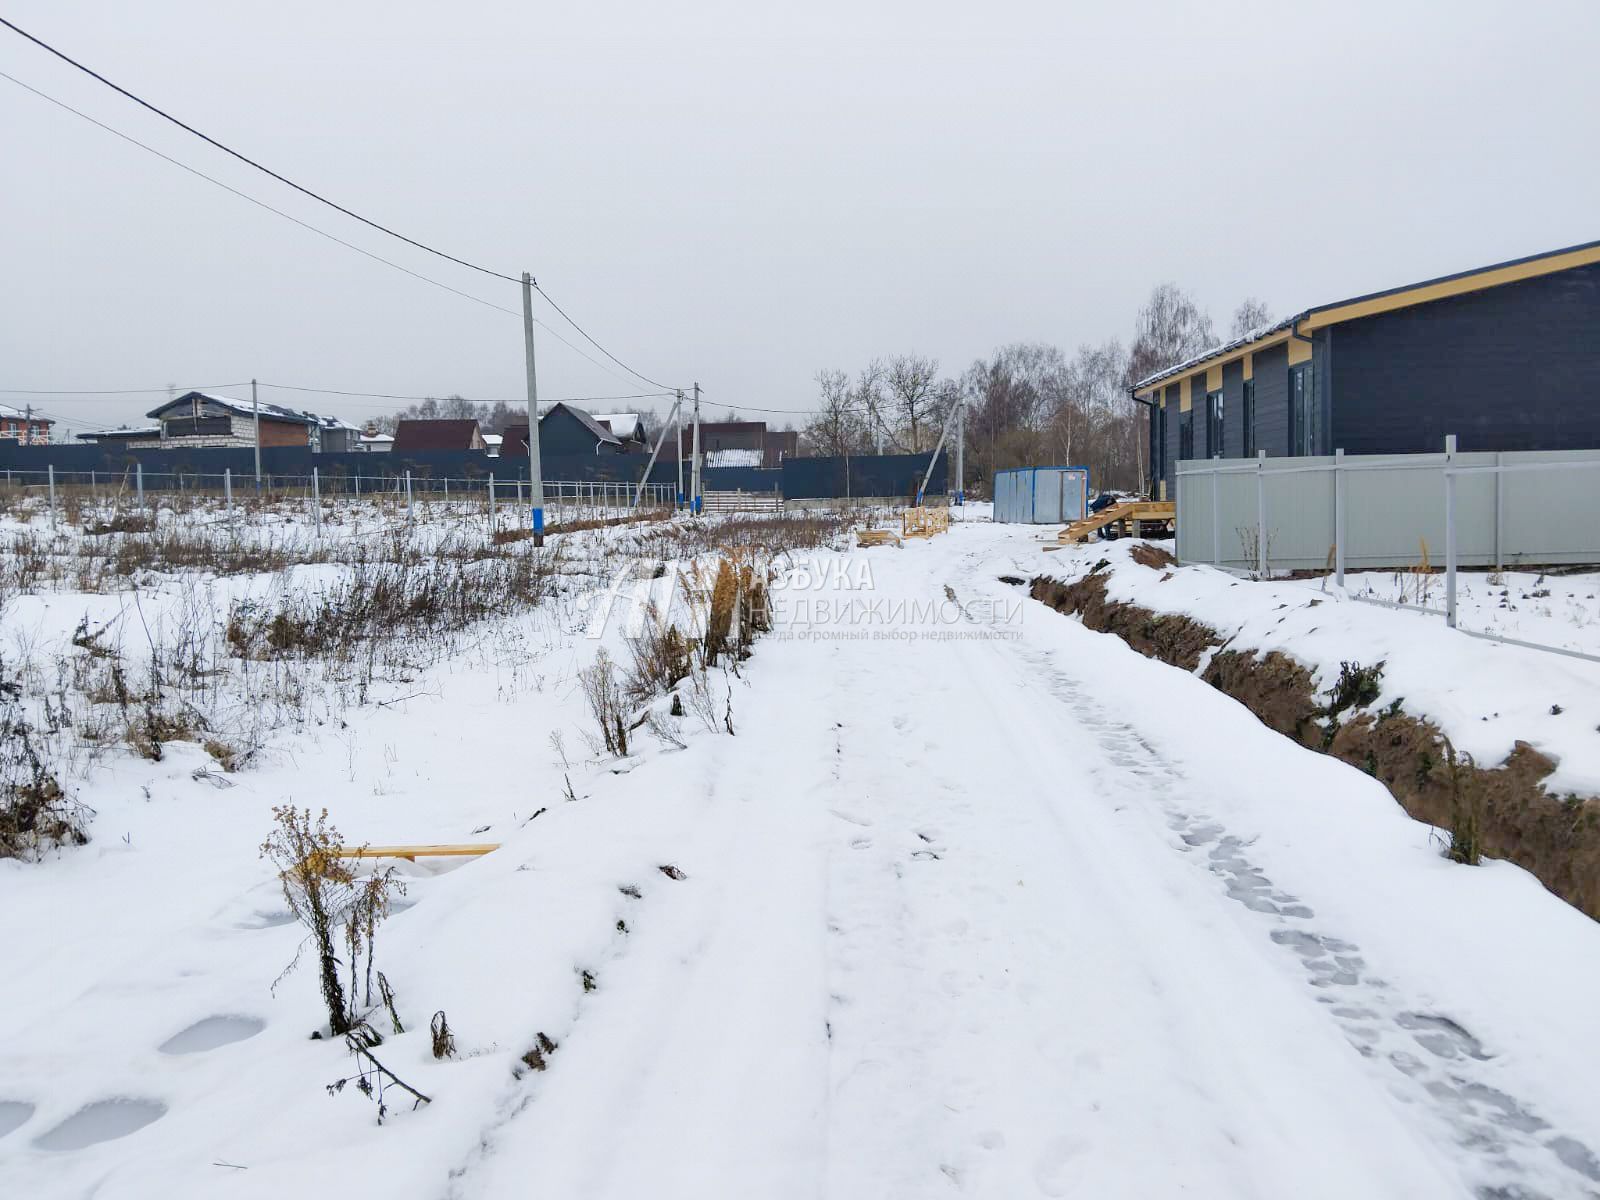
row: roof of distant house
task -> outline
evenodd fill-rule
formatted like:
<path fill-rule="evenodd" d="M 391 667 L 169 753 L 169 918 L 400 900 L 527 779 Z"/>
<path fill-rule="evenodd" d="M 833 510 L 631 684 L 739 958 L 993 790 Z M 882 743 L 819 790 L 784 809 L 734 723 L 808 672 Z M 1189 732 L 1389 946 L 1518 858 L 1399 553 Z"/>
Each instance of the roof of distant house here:
<path fill-rule="evenodd" d="M 81 432 L 76 435 L 77 439 L 89 440 L 112 439 L 152 438 L 160 437 L 160 426 L 136 427 L 120 426 L 113 429 Z"/>
<path fill-rule="evenodd" d="M 471 450 L 479 428 L 476 419 L 399 420 L 394 437 L 394 450 L 398 452 L 441 450 Z"/>
<path fill-rule="evenodd" d="M 359 439 L 363 443 L 375 443 L 386 442 L 391 443 L 395 440 L 393 436 L 385 433 L 379 432 L 370 433 L 362 432 Z"/>
<path fill-rule="evenodd" d="M 181 406 L 192 406 L 196 400 L 206 401 L 239 415 L 254 417 L 258 410 L 252 403 L 209 393 L 190 391 L 174 398 L 146 413 L 147 417 L 158 419 Z M 315 414 L 262 401 L 259 405 L 259 415 L 264 420 L 309 425 L 317 424 L 321 419 Z"/>
<path fill-rule="evenodd" d="M 53 419 L 45 417 L 37 413 L 30 414 L 24 410 L 0 403 L 0 418 L 9 419 L 30 419 L 36 423 L 50 425 L 55 423 Z"/>
<path fill-rule="evenodd" d="M 630 437 L 643 425 L 638 413 L 617 413 L 615 414 L 593 414 L 593 419 L 619 437 Z"/>
<path fill-rule="evenodd" d="M 501 446 L 503 439 L 503 435 L 498 433 L 485 433 L 481 435 L 486 445 L 493 446 Z"/>

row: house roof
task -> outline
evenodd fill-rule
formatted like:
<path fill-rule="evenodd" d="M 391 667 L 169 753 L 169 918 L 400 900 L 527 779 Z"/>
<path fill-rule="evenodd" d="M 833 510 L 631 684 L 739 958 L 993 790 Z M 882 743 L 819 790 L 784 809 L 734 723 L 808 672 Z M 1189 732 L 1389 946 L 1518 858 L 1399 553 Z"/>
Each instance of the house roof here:
<path fill-rule="evenodd" d="M 30 416 L 25 410 L 16 408 L 5 404 L 0 404 L 0 418 L 11 420 L 16 419 L 32 420 L 35 424 L 54 425 L 54 420 L 35 413 Z"/>
<path fill-rule="evenodd" d="M 192 407 L 196 400 L 205 401 L 236 414 L 253 417 L 257 410 L 250 402 L 198 391 L 189 391 L 147 412 L 146 417 L 157 419 L 183 406 Z M 317 425 L 321 419 L 315 414 L 262 401 L 259 405 L 260 418 L 265 420 L 306 425 Z"/>
<path fill-rule="evenodd" d="M 385 433 L 367 433 L 363 432 L 360 436 L 359 441 L 367 443 L 374 443 L 387 442 L 391 443 L 395 440 L 393 436 Z"/>
<path fill-rule="evenodd" d="M 541 427 L 556 409 L 563 409 L 572 416 L 596 439 L 597 443 L 621 447 L 621 440 L 598 422 L 587 411 L 562 402 L 553 402 L 546 406 L 543 402 L 539 405 Z M 506 425 L 502 432 L 501 457 L 519 457 L 527 454 L 528 428 L 526 420 Z"/>
<path fill-rule="evenodd" d="M 601 442 L 620 445 L 620 438 L 585 410 L 572 405 L 558 403 L 540 417 L 541 425 L 558 408 L 562 408 L 575 417 Z"/>
<path fill-rule="evenodd" d="M 86 440 L 152 438 L 160 436 L 160 426 L 153 426 L 133 428 L 121 426 L 114 429 L 80 432 L 75 436 L 79 439 Z"/>
<path fill-rule="evenodd" d="M 1588 265 L 1600 263 L 1600 240 L 1576 245 L 1311 307 L 1147 376 L 1133 384 L 1130 390 L 1136 397 L 1166 380 L 1188 374 L 1202 366 L 1212 366 L 1295 337 L 1303 338 L 1319 328 Z"/>
<path fill-rule="evenodd" d="M 642 422 L 639 413 L 617 413 L 615 414 L 593 414 L 593 419 L 610 430 L 616 436 L 623 439 L 632 438 L 642 430 Z"/>
<path fill-rule="evenodd" d="M 474 419 L 399 420 L 394 437 L 394 450 L 398 452 L 472 449 L 474 439 L 478 432 L 478 422 Z"/>

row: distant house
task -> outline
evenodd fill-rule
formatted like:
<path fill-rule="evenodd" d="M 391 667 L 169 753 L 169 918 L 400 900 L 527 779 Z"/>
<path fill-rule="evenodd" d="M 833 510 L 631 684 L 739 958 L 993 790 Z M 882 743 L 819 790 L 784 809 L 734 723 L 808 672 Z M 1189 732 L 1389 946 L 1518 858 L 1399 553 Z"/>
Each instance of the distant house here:
<path fill-rule="evenodd" d="M 263 402 L 258 408 L 247 402 L 191 390 L 146 414 L 158 422 L 157 435 L 151 439 L 129 438 L 124 441 L 131 448 L 159 448 L 169 446 L 211 448 L 255 447 L 258 419 L 261 446 L 321 448 L 321 420 L 317 415 Z"/>
<path fill-rule="evenodd" d="M 355 449 L 366 452 L 388 452 L 392 450 L 394 441 L 394 436 L 379 432 L 374 429 L 369 429 L 360 433 Z"/>
<path fill-rule="evenodd" d="M 327 453 L 340 453 L 358 450 L 361 430 L 336 417 L 322 416 L 317 418 L 319 423 L 320 451 Z"/>
<path fill-rule="evenodd" d="M 392 449 L 396 454 L 424 451 L 483 451 L 486 447 L 476 419 L 424 419 L 420 420 L 400 420 L 397 426 Z"/>
<path fill-rule="evenodd" d="M 1600 408 L 1593 402 L 1600 384 L 1600 242 L 1592 242 L 1308 308 L 1134 382 L 1129 394 L 1148 408 L 1153 492 L 1174 499 L 1178 461 L 1335 454 L 1404 454 L 1442 450 L 1446 435 L 1459 435 L 1462 451 L 1576 450 L 1600 447 Z"/>
<path fill-rule="evenodd" d="M 622 440 L 583 409 L 556 401 L 547 407 L 542 405 L 539 421 L 541 457 L 569 456 L 620 453 L 625 449 Z M 527 457 L 528 428 L 526 421 L 507 426 L 504 432 L 501 453 L 502 458 Z"/>
<path fill-rule="evenodd" d="M 34 414 L 29 410 L 22 410 L 0 403 L 0 439 L 17 441 L 23 444 L 47 444 L 50 440 L 50 430 L 55 421 Z"/>
<path fill-rule="evenodd" d="M 492 457 L 499 456 L 503 441 L 503 435 L 496 433 L 485 433 L 482 435 L 488 455 Z"/>
<path fill-rule="evenodd" d="M 798 434 L 794 431 L 771 431 L 764 421 L 702 422 L 700 428 L 700 449 L 709 464 L 717 456 L 725 462 L 777 468 L 784 458 L 796 456 L 798 446 Z M 693 445 L 693 423 L 686 422 L 680 427 L 681 455 L 686 462 L 691 457 Z M 753 452 L 754 458 L 747 454 L 722 453 L 736 451 Z"/>

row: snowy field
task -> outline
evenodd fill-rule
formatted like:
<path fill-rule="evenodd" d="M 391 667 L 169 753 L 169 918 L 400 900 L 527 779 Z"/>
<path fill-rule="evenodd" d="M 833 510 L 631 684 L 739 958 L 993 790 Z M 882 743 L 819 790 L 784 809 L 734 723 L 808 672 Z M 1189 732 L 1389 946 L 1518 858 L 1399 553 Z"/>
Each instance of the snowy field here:
<path fill-rule="evenodd" d="M 1125 544 L 1043 554 L 1041 530 L 989 525 L 972 505 L 944 536 L 864 551 L 820 532 L 751 554 L 771 573 L 772 631 L 676 689 L 684 716 L 657 695 L 623 755 L 605 750 L 584 694 L 599 655 L 630 663 L 641 619 L 663 612 L 692 632 L 704 594 L 670 586 L 754 531 L 675 521 L 589 530 L 489 553 L 482 523 L 316 536 L 292 516 L 247 535 L 283 552 L 252 561 L 224 531 L 220 548 L 80 552 L 81 531 L 42 551 L 14 513 L 4 519 L 0 661 L 73 796 L 92 809 L 87 844 L 0 862 L 0 1195 L 110 1199 L 368 1193 L 398 1198 L 605 1197 L 1572 1197 L 1600 1194 L 1600 1054 L 1587 1013 L 1600 987 L 1600 928 L 1507 863 L 1462 868 L 1368 776 L 1288 742 L 1207 685 L 1043 607 L 1000 578 L 1081 571 Z M 1112 585 L 1223 621 L 1271 627 L 1319 663 L 1351 637 L 1392 663 L 1386 680 L 1498 747 L 1488 708 L 1515 737 L 1557 697 L 1600 743 L 1600 669 L 1451 636 L 1437 619 L 1329 599 L 1304 586 L 1118 569 Z M 403 1033 L 376 997 L 359 1008 L 385 1038 L 371 1053 L 430 1104 L 390 1087 L 386 1115 L 352 1084 L 356 1063 L 326 1014 L 304 938 L 262 845 L 279 804 L 325 809 L 348 843 L 500 843 L 485 856 L 393 862 L 405 889 L 374 943 Z M 1545 730 L 1574 786 L 1600 780 L 1600 759 L 1580 746 Z M 429 1022 L 445 1013 L 454 1052 L 435 1058 Z"/>

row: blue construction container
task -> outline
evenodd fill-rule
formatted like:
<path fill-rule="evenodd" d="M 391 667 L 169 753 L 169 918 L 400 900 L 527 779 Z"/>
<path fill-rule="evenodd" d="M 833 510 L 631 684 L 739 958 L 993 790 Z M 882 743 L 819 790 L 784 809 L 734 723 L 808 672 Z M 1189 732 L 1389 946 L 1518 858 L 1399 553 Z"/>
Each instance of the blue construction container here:
<path fill-rule="evenodd" d="M 1082 519 L 1087 514 L 1088 494 L 1088 468 L 1052 466 L 1020 468 L 995 472 L 993 480 L 993 521 L 1002 523 L 1065 524 Z"/>

